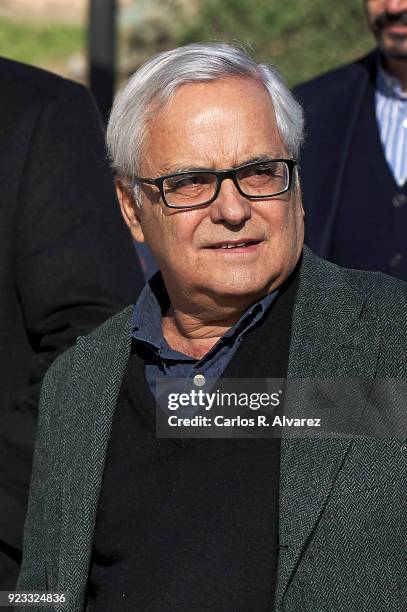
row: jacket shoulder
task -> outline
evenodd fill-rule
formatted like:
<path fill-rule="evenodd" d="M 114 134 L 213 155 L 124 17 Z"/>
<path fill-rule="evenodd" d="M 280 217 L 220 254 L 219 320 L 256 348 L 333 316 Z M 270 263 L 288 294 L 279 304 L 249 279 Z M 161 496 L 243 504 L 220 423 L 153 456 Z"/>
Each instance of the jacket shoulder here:
<path fill-rule="evenodd" d="M 407 283 L 379 272 L 366 271 L 347 268 L 338 265 L 316 256 L 308 247 L 304 247 L 304 258 L 303 262 L 304 274 L 311 279 L 311 283 L 307 283 L 309 290 L 316 291 L 322 289 L 328 295 L 330 291 L 334 290 L 338 292 L 351 300 L 353 296 L 373 306 L 379 311 L 388 312 L 390 308 L 395 309 L 400 309 L 401 316 L 407 321 Z"/>
<path fill-rule="evenodd" d="M 104 353 L 109 357 L 109 350 L 117 347 L 129 340 L 131 336 L 131 325 L 133 306 L 127 306 L 126 308 L 107 320 L 88 335 L 78 337 L 75 345 L 66 351 L 54 361 L 44 378 L 41 395 L 41 406 L 48 405 L 49 401 L 57 395 L 62 394 L 73 370 L 77 368 L 82 378 L 87 376 L 87 372 L 81 368 L 86 367 L 91 367 L 92 358 Z"/>
<path fill-rule="evenodd" d="M 330 91 L 335 92 L 341 87 L 348 84 L 349 81 L 359 78 L 364 74 L 368 74 L 375 67 L 377 59 L 377 52 L 373 51 L 367 55 L 362 57 L 351 63 L 339 67 L 329 71 L 310 80 L 296 85 L 293 90 L 296 97 L 303 103 L 308 103 L 316 96 L 320 94 L 329 95 Z"/>
<path fill-rule="evenodd" d="M 374 304 L 378 312 L 382 313 L 385 317 L 389 317 L 389 312 L 399 311 L 401 319 L 406 323 L 407 321 L 407 283 L 403 281 L 389 276 L 381 272 L 371 272 L 348 269 L 343 270 L 349 282 L 358 286 L 368 302 Z"/>
<path fill-rule="evenodd" d="M 392 324 L 397 322 L 397 324 L 407 328 L 407 283 L 398 279 L 389 276 L 381 272 L 364 271 L 360 270 L 345 268 L 314 256 L 318 260 L 320 268 L 325 270 L 325 275 L 335 285 L 340 286 L 345 293 L 359 295 L 367 307 L 371 309 L 376 313 L 376 317 L 380 319 L 386 324 Z"/>
<path fill-rule="evenodd" d="M 113 338 L 119 339 L 122 336 L 123 332 L 130 328 L 133 309 L 133 305 L 130 305 L 108 319 L 94 330 L 85 336 L 79 336 L 78 341 L 86 342 L 91 341 L 95 343 L 102 343 Z"/>
<path fill-rule="evenodd" d="M 78 83 L 40 68 L 29 65 L 4 58 L 0 58 L 0 77 L 2 85 L 2 91 L 7 93 L 7 96 L 2 94 L 2 103 L 8 100 L 10 102 L 28 106 L 32 105 L 33 100 L 44 100 L 58 98 L 61 94 L 80 95 L 89 94 L 86 87 Z"/>

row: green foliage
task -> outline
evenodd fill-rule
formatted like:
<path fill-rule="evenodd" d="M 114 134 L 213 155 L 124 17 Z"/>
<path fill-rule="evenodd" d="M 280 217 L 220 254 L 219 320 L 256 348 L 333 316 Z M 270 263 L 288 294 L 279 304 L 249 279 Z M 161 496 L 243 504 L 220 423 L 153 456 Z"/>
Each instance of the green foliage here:
<path fill-rule="evenodd" d="M 266 0 L 200 0 L 197 6 L 197 13 L 186 21 L 178 13 L 178 26 L 173 30 L 174 45 L 180 45 L 198 41 L 212 41 L 216 40 L 239 41 L 249 48 L 258 61 L 275 63 L 290 85 L 300 82 L 329 69 L 356 58 L 369 50 L 373 45 L 373 41 L 364 18 L 362 0 Z"/>
<path fill-rule="evenodd" d="M 85 35 L 84 29 L 77 26 L 69 26 L 57 24 L 19 23 L 1 16 L 0 21 L 0 55 L 30 64 L 45 65 L 64 59 L 72 53 L 80 52 L 83 48 Z"/>
<path fill-rule="evenodd" d="M 374 45 L 363 15 L 362 0 L 136 0 L 128 10 L 126 36 L 128 40 L 126 55 L 133 68 L 156 52 L 191 42 L 220 40 L 239 41 L 249 48 L 258 61 L 275 63 L 290 85 L 300 82 L 340 64 L 350 61 L 365 53 Z M 16 22 L 1 16 L 0 21 L 0 54 L 24 62 L 45 66 L 49 66 L 65 60 L 71 54 L 81 52 L 85 47 L 85 27 L 52 23 Z M 184 10 L 187 1 L 188 10 Z"/>

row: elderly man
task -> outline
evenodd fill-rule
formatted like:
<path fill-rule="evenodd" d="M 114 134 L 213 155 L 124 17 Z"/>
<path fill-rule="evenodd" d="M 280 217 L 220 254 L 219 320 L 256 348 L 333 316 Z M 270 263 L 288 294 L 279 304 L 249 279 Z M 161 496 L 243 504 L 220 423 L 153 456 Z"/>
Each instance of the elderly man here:
<path fill-rule="evenodd" d="M 404 609 L 407 584 L 404 560 L 406 452 L 401 440 L 307 439 L 169 439 L 155 437 L 155 396 L 159 381 L 200 376 L 216 379 L 300 378 L 405 377 L 406 287 L 384 276 L 341 269 L 317 258 L 303 246 L 303 210 L 295 164 L 303 129 L 301 110 L 273 67 L 258 65 L 242 51 L 225 44 L 197 44 L 167 52 L 150 60 L 132 77 L 116 101 L 108 129 L 108 143 L 117 178 L 117 189 L 124 218 L 135 240 L 148 243 L 160 268 L 136 303 L 86 337 L 56 362 L 43 385 L 40 426 L 19 588 L 65 594 L 65 611 L 177 611 L 322 611 L 365 612 Z M 361 418 L 356 406 L 351 418 Z"/>
<path fill-rule="evenodd" d="M 306 242 L 317 254 L 343 266 L 387 273 L 407 281 L 407 0 L 363 0 L 369 25 L 377 42 L 377 49 L 365 57 L 299 86 L 295 91 L 305 110 L 307 129 L 307 139 L 301 155 L 301 174 L 304 206 L 307 215 Z"/>

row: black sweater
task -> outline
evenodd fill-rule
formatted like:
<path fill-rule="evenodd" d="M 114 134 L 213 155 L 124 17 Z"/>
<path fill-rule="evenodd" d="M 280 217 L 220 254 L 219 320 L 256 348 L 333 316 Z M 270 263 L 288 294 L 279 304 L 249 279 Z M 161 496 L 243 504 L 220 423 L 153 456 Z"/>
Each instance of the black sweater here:
<path fill-rule="evenodd" d="M 113 423 L 98 511 L 89 584 L 89 612 L 139 611 L 164 612 L 171 610 L 202 611 L 264 612 L 272 609 L 278 559 L 278 506 L 280 441 L 276 439 L 207 439 L 191 440 L 155 439 L 155 403 L 144 377 L 143 360 L 133 351 L 124 378 Z M 223 374 L 223 378 L 284 378 L 287 372 L 292 313 L 297 283 L 294 275 L 259 326 L 250 331 Z"/>

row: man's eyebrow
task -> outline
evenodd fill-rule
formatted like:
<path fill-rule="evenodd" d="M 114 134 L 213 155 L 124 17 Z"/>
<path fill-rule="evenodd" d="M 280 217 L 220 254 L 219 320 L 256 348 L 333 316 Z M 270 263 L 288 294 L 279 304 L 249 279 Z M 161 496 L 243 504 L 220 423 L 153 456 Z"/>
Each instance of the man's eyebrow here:
<path fill-rule="evenodd" d="M 212 167 L 204 166 L 185 166 L 173 168 L 164 166 L 161 175 L 169 175 L 181 173 L 186 172 L 211 172 L 219 170 L 213 166 Z M 278 159 L 287 157 L 281 154 L 273 153 L 266 153 L 264 154 L 259 154 L 253 157 L 248 158 L 243 160 L 239 163 L 234 166 L 220 169 L 221 170 L 225 170 L 246 165 L 252 163 L 260 162 L 272 159 Z"/>
<path fill-rule="evenodd" d="M 269 153 L 265 154 L 260 154 L 245 160 L 238 165 L 240 166 L 252 163 L 261 162 L 274 159 L 281 159 L 285 157 L 285 156 L 280 154 L 274 153 Z"/>
<path fill-rule="evenodd" d="M 181 166 L 183 167 L 169 168 L 164 168 L 162 174 L 163 175 L 169 175 L 181 173 L 185 172 L 200 171 L 211 171 L 215 170 L 212 168 L 200 166 Z"/>

